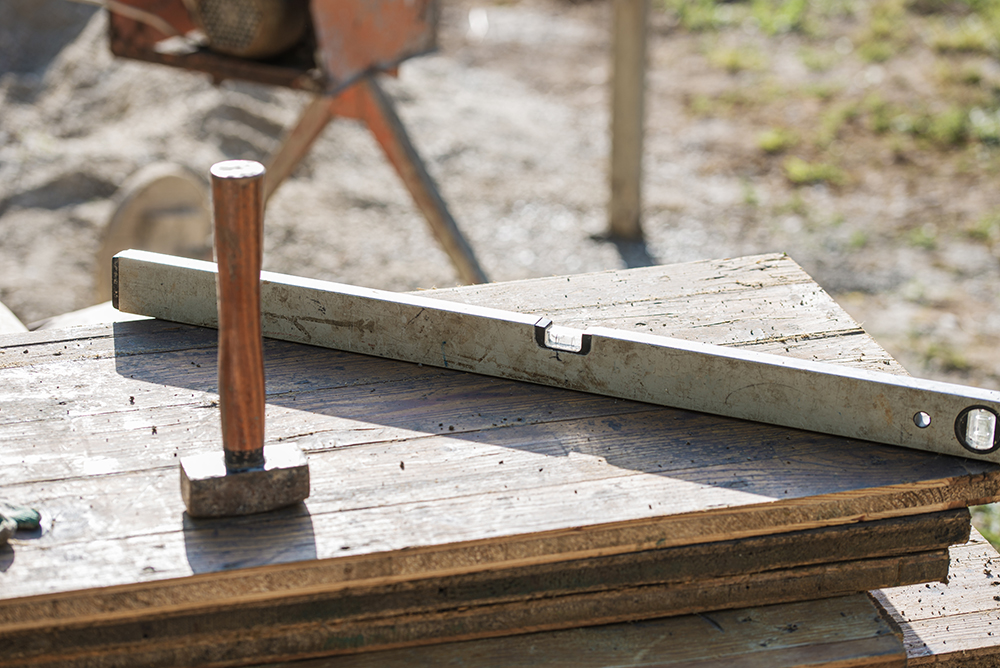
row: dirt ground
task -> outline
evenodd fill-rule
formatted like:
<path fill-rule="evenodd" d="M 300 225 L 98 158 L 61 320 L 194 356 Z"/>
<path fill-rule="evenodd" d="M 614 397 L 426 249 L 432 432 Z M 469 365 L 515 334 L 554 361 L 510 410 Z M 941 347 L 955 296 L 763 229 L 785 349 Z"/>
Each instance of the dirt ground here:
<path fill-rule="evenodd" d="M 994 308 L 1000 289 L 1000 268 L 993 246 L 947 230 L 1000 206 L 1000 194 L 988 169 L 974 174 L 916 156 L 906 161 L 896 153 L 860 164 L 849 186 L 793 186 L 753 144 L 750 116 L 692 113 L 692 98 L 717 96 L 755 75 L 709 66 L 700 37 L 678 30 L 667 13 L 654 12 L 650 40 L 644 216 L 645 246 L 616 245 L 606 240 L 610 4 L 606 1 L 524 0 L 503 3 L 444 0 L 439 53 L 409 61 L 387 87 L 452 211 L 493 281 L 778 251 L 788 252 L 914 374 L 1000 388 L 1000 317 Z M 303 94 L 239 82 L 214 87 L 204 76 L 112 57 L 108 51 L 105 19 L 100 12 L 62 0 L 5 0 L 16 21 L 0 20 L 0 297 L 26 324 L 93 303 L 94 258 L 122 181 L 145 165 L 168 160 L 205 175 L 212 162 L 227 158 L 266 159 L 307 100 Z M 395 290 L 454 285 L 455 273 L 369 134 L 357 122 L 339 121 L 331 125 L 290 181 L 281 187 L 267 210 L 264 265 L 270 270 Z M 895 75 L 891 68 L 849 61 L 825 74 L 850 86 L 881 86 Z M 794 34 L 768 45 L 776 68 L 792 82 L 809 75 L 792 56 L 800 46 Z M 806 105 L 785 111 L 808 125 L 810 109 Z M 903 243 L 916 229 L 935 243 Z M 920 64 L 909 59 L 893 64 L 903 72 Z"/>

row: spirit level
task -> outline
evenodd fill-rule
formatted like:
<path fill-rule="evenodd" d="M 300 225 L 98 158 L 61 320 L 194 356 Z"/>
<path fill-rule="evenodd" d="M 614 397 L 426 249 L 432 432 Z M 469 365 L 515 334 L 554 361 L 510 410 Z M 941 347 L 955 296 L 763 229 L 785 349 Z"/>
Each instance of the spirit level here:
<path fill-rule="evenodd" d="M 1000 392 L 607 328 L 575 329 L 556 325 L 548 318 L 266 272 L 261 273 L 263 336 L 273 338 L 708 413 L 1000 463 L 997 417 L 1000 412 Z M 126 251 L 114 257 L 114 304 L 120 311 L 195 325 L 216 327 L 216 264 L 139 251 Z"/>

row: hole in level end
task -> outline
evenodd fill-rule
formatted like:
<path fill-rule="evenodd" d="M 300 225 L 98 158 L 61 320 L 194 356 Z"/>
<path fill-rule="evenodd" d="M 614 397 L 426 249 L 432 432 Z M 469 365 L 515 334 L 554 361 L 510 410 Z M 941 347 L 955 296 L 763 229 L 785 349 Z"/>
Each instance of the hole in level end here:
<path fill-rule="evenodd" d="M 931 416 L 927 413 L 923 411 L 920 411 L 914 414 L 913 419 L 914 424 L 919 428 L 923 429 L 929 427 L 931 423 Z"/>

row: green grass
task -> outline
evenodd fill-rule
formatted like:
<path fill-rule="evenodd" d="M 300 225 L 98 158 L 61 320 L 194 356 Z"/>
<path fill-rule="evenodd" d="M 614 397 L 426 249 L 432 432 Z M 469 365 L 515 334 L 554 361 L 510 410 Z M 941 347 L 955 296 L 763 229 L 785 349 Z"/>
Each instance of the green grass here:
<path fill-rule="evenodd" d="M 801 62 L 810 70 L 814 72 L 824 72 L 829 70 L 835 65 L 842 60 L 842 56 L 835 51 L 824 49 L 813 48 L 806 46 L 799 49 L 798 56 Z"/>
<path fill-rule="evenodd" d="M 757 146 L 766 153 L 774 155 L 782 153 L 795 146 L 798 142 L 797 136 L 794 132 L 781 128 L 772 128 L 762 132 L 756 136 L 756 140 Z"/>
<path fill-rule="evenodd" d="M 944 146 L 959 145 L 965 141 L 969 133 L 968 112 L 964 109 L 957 107 L 950 107 L 940 112 L 929 116 L 927 123 L 927 134 L 932 141 Z"/>
<path fill-rule="evenodd" d="M 1000 550 L 1000 504 L 991 504 L 971 508 L 973 523 L 986 539 L 990 541 L 994 547 Z"/>
<path fill-rule="evenodd" d="M 826 183 L 843 187 L 865 183 L 864 170 L 920 164 L 940 165 L 951 159 L 957 173 L 1000 175 L 1000 80 L 989 60 L 1000 56 L 1000 0 L 658 0 L 660 8 L 676 17 L 678 29 L 700 34 L 701 49 L 712 66 L 732 74 L 753 73 L 733 80 L 718 93 L 691 97 L 688 110 L 695 116 L 733 118 L 746 125 L 763 160 L 775 160 L 764 169 L 780 169 L 791 185 Z M 792 85 L 784 74 L 788 53 L 797 58 L 806 75 Z M 929 247 L 935 242 L 916 231 L 907 240 L 916 247 Z M 900 68 L 894 60 L 919 55 L 923 59 Z M 796 149 L 803 151 L 797 158 L 788 157 Z"/>
<path fill-rule="evenodd" d="M 847 180 L 847 175 L 843 170 L 831 164 L 822 162 L 814 163 L 808 162 L 797 157 L 793 156 L 785 160 L 783 166 L 786 178 L 796 186 L 820 183 L 828 183 L 832 185 L 843 185 Z"/>
<path fill-rule="evenodd" d="M 932 28 L 930 42 L 933 49 L 940 53 L 965 53 L 988 54 L 994 53 L 997 49 L 997 39 L 995 27 L 988 24 L 977 15 L 972 15 L 959 22 L 941 21 L 935 23 Z"/>
<path fill-rule="evenodd" d="M 981 217 L 972 225 L 965 230 L 968 237 L 974 240 L 989 243 L 994 243 L 1000 240 L 1000 209 L 985 215 Z"/>
<path fill-rule="evenodd" d="M 763 70 L 767 64 L 763 55 L 758 49 L 751 47 L 732 47 L 718 46 L 713 48 L 706 54 L 710 63 L 733 74 L 745 71 Z"/>
<path fill-rule="evenodd" d="M 868 20 L 857 36 L 858 52 L 861 57 L 869 62 L 885 62 L 905 48 L 911 40 L 910 28 L 907 22 L 907 14 L 904 0 L 875 0 L 870 7 Z"/>
<path fill-rule="evenodd" d="M 859 106 L 854 100 L 835 104 L 827 108 L 820 117 L 816 144 L 824 148 L 836 140 L 845 126 L 859 117 Z"/>
<path fill-rule="evenodd" d="M 969 129 L 970 135 L 983 144 L 992 145 L 1000 144 L 1000 110 L 991 110 L 975 107 L 969 111 Z"/>
<path fill-rule="evenodd" d="M 971 365 L 961 352 L 957 350 L 948 343 L 939 341 L 932 341 L 926 348 L 923 353 L 923 360 L 925 365 L 940 367 L 943 371 L 952 372 L 965 372 L 969 370 Z"/>
<path fill-rule="evenodd" d="M 914 247 L 926 250 L 934 250 L 937 246 L 937 231 L 935 226 L 927 224 L 911 230 L 907 233 L 906 238 L 907 243 Z"/>

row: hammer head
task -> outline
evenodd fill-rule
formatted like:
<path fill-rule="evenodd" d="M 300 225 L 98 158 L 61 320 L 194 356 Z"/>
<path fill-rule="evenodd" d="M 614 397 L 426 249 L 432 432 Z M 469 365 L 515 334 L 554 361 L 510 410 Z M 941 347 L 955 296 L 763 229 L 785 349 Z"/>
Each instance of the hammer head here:
<path fill-rule="evenodd" d="M 222 451 L 181 458 L 181 493 L 189 515 L 197 518 L 243 515 L 264 512 L 303 501 L 309 496 L 310 486 L 308 465 L 305 455 L 297 445 L 289 443 L 264 445 L 264 463 L 262 467 L 238 471 L 227 471 Z"/>

